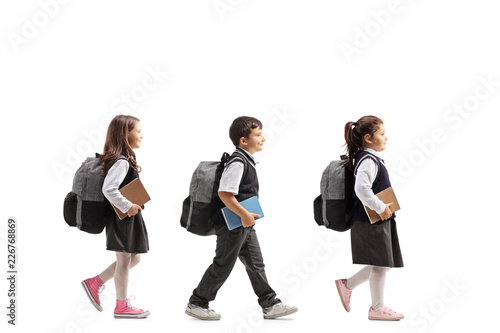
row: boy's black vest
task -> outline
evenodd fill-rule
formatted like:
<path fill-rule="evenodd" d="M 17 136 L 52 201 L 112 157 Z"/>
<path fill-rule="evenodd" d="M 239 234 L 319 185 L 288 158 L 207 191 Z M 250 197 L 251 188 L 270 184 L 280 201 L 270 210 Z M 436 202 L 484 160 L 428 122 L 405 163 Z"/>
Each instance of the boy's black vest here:
<path fill-rule="evenodd" d="M 241 154 L 246 160 L 246 170 L 243 175 L 239 186 L 238 195 L 235 196 L 238 202 L 240 202 L 253 196 L 258 196 L 259 188 L 259 184 L 256 169 L 255 167 L 256 165 L 252 157 L 247 152 L 240 148 L 237 148 L 237 152 Z M 232 156 L 237 155 L 236 153 Z"/>
<path fill-rule="evenodd" d="M 237 147 L 235 152 L 230 157 L 226 167 L 230 164 L 236 162 L 233 161 L 235 157 L 239 159 L 244 158 L 246 162 L 245 165 L 244 170 L 241 181 L 239 186 L 238 193 L 235 197 L 238 202 L 240 202 L 244 200 L 254 196 L 258 196 L 259 188 L 259 184 L 256 169 L 256 164 L 251 156 L 244 150 L 238 147 Z M 214 224 L 225 225 L 224 219 L 219 209 L 217 217 Z M 221 207 L 225 207 L 224 203 Z"/>
<path fill-rule="evenodd" d="M 388 171 L 384 164 L 382 159 L 368 152 L 361 152 L 355 156 L 354 171 L 355 169 L 355 175 L 360 162 L 367 158 L 378 159 L 379 163 L 378 164 L 380 168 L 378 175 L 373 184 L 371 188 L 374 194 L 376 194 L 392 186 L 391 185 Z M 352 220 L 355 221 L 365 222 L 369 222 L 366 211 L 365 211 L 363 206 L 359 199 L 356 196 L 354 204 L 354 211 Z M 391 218 L 395 218 L 397 216 L 393 213 Z"/>

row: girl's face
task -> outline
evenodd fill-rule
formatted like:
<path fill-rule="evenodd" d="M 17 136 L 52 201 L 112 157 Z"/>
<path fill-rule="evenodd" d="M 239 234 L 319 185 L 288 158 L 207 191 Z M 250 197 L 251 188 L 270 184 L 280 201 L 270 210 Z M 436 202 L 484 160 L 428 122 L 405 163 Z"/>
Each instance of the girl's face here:
<path fill-rule="evenodd" d="M 129 132 L 128 137 L 128 142 L 132 149 L 140 148 L 141 144 L 141 141 L 143 137 L 141 133 L 141 127 L 140 122 L 137 122 L 135 126 L 132 131 Z"/>
<path fill-rule="evenodd" d="M 385 128 L 384 124 L 380 124 L 378 130 L 371 137 L 368 133 L 364 137 L 365 142 L 364 143 L 364 147 L 370 148 L 378 152 L 385 150 L 386 144 L 386 143 L 388 139 L 385 134 Z"/>

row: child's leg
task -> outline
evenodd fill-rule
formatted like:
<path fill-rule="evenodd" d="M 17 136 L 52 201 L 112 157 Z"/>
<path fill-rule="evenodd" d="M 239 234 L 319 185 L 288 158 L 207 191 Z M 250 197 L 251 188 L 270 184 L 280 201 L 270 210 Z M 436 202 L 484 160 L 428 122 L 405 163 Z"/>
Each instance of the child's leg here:
<path fill-rule="evenodd" d="M 372 307 L 375 311 L 382 306 L 384 306 L 384 294 L 385 280 L 386 272 L 391 268 L 387 267 L 383 267 L 373 266 L 369 279 L 370 281 L 370 286 L 372 301 Z"/>
<path fill-rule="evenodd" d="M 102 272 L 99 275 L 99 277 L 104 284 L 106 282 L 113 278 L 115 274 L 116 265 L 116 261 L 115 261 L 107 268 Z M 130 269 L 137 265 L 140 261 L 140 254 L 132 254 L 131 256 Z"/>
<path fill-rule="evenodd" d="M 229 276 L 237 260 L 239 252 L 245 241 L 246 229 L 242 228 L 237 229 L 231 233 L 227 228 L 217 235 L 216 254 L 211 265 L 207 269 L 197 287 L 190 298 L 189 303 L 199 306 L 203 308 L 208 308 L 210 301 L 214 300 L 218 291 Z"/>
<path fill-rule="evenodd" d="M 239 258 L 245 266 L 253 288 L 255 293 L 258 297 L 258 302 L 261 307 L 266 308 L 273 306 L 275 304 L 280 302 L 280 300 L 276 298 L 276 294 L 269 284 L 266 276 L 263 258 L 257 236 L 255 230 L 252 228 L 245 244 L 241 249 L 239 254 Z"/>
<path fill-rule="evenodd" d="M 355 288 L 361 284 L 364 283 L 369 280 L 372 270 L 373 266 L 367 265 L 369 266 L 366 266 L 358 272 L 351 277 L 347 279 L 347 283 L 346 284 L 347 288 L 351 289 L 351 290 Z"/>
<path fill-rule="evenodd" d="M 129 270 L 131 263 L 131 259 L 132 255 L 130 253 L 122 252 L 116 252 L 117 259 L 114 277 L 115 278 L 116 294 L 117 299 L 122 301 L 127 299 L 127 292 L 128 282 Z"/>

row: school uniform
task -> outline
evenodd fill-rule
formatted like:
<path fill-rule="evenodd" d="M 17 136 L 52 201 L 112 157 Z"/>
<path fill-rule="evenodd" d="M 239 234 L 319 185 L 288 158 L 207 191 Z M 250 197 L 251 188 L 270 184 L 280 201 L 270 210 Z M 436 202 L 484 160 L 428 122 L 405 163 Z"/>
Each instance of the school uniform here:
<path fill-rule="evenodd" d="M 140 210 L 135 216 L 127 217 L 121 220 L 111 206 L 106 216 L 106 249 L 111 251 L 133 253 L 146 253 L 149 249 L 149 243 L 147 230 Z M 139 177 L 138 173 L 131 167 L 128 161 L 124 156 L 120 156 L 108 171 L 103 184 L 103 194 L 109 201 L 122 212 L 125 213 L 131 208 L 132 202 L 123 197 L 118 190 L 125 186 L 132 181 Z"/>
<path fill-rule="evenodd" d="M 398 238 L 396 222 L 394 212 L 389 219 L 371 224 L 362 205 L 366 206 L 380 214 L 385 210 L 385 204 L 373 194 L 391 187 L 389 174 L 383 160 L 377 152 L 369 148 L 365 148 L 362 152 L 356 155 L 354 164 L 355 176 L 355 190 L 356 196 L 353 217 L 353 223 L 351 227 L 351 245 L 353 264 L 362 264 L 375 266 L 392 267 L 403 267 L 403 261 Z M 373 158 L 378 159 L 379 164 L 374 161 Z M 367 155 L 368 152 L 373 155 Z"/>
<path fill-rule="evenodd" d="M 261 308 L 267 308 L 281 302 L 274 291 L 269 285 L 265 272 L 263 259 L 256 232 L 253 226 L 245 228 L 241 227 L 230 231 L 225 223 L 221 213 L 214 222 L 217 236 L 216 253 L 213 262 L 206 271 L 197 287 L 194 291 L 189 301 L 190 303 L 208 309 L 208 303 L 215 299 L 217 292 L 229 276 L 238 258 L 244 265 Z M 220 179 L 219 191 L 232 193 L 239 202 L 253 196 L 258 196 L 259 186 L 256 169 L 256 164 L 252 155 L 243 149 L 238 147 L 226 166 Z M 239 158 L 245 158 L 246 166 Z"/>

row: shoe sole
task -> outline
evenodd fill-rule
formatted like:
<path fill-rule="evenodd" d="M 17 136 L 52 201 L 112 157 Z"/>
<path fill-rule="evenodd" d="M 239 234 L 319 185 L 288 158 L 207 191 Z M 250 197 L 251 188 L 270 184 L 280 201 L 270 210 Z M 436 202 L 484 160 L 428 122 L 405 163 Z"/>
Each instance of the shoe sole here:
<path fill-rule="evenodd" d="M 103 309 L 94 299 L 92 295 L 85 282 L 86 281 L 82 281 L 81 283 L 88 297 L 92 304 L 98 311 L 102 312 L 103 310 Z"/>
<path fill-rule="evenodd" d="M 139 314 L 114 314 L 114 318 L 121 319 L 141 319 L 145 318 L 150 315 L 150 311 L 149 310 Z"/>
<path fill-rule="evenodd" d="M 212 321 L 216 320 L 220 320 L 221 316 L 217 317 L 204 317 L 198 316 L 186 310 L 185 313 L 190 316 L 196 318 L 200 320 L 208 320 Z"/>
<path fill-rule="evenodd" d="M 336 280 L 335 282 L 338 293 L 342 304 L 344 308 L 347 312 L 350 312 L 350 309 L 344 301 L 341 291 L 340 286 L 341 281 Z"/>
<path fill-rule="evenodd" d="M 274 319 L 285 316 L 295 313 L 299 310 L 298 309 L 294 309 L 285 313 L 277 314 L 270 316 L 264 315 L 264 319 Z"/>
<path fill-rule="evenodd" d="M 372 317 L 368 317 L 369 320 L 386 321 L 398 321 L 405 318 L 404 317 L 403 315 L 401 318 L 388 319 L 376 318 Z"/>

